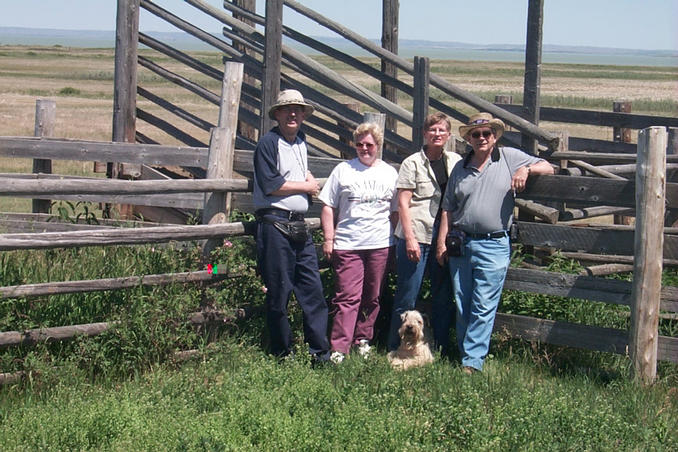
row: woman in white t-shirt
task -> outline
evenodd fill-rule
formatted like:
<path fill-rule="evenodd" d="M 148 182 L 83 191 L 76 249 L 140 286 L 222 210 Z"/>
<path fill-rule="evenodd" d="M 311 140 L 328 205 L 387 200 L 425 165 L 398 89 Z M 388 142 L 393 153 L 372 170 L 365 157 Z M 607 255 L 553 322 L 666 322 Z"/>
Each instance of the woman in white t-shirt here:
<path fill-rule="evenodd" d="M 332 264 L 335 271 L 335 296 L 332 302 L 334 319 L 330 336 L 331 360 L 336 363 L 341 362 L 354 345 L 363 356 L 370 352 L 369 342 L 373 339 L 375 321 L 379 312 L 379 298 L 381 285 L 386 272 L 389 250 L 393 242 L 393 225 L 397 219 L 396 188 L 397 173 L 395 169 L 377 157 L 383 142 L 383 133 L 378 125 L 371 123 L 363 123 L 353 132 L 357 158 L 337 164 L 318 197 L 324 204 L 321 214 L 321 222 L 324 235 L 323 253 Z"/>

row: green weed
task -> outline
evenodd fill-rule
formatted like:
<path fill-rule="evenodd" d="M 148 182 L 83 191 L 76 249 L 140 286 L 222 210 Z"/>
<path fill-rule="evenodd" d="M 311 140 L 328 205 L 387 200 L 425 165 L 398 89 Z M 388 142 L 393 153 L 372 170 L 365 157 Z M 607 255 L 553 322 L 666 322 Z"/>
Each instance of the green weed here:
<path fill-rule="evenodd" d="M 81 91 L 79 89 L 71 87 L 65 87 L 58 91 L 59 96 L 60 95 L 67 96 L 76 96 L 80 95 Z"/>

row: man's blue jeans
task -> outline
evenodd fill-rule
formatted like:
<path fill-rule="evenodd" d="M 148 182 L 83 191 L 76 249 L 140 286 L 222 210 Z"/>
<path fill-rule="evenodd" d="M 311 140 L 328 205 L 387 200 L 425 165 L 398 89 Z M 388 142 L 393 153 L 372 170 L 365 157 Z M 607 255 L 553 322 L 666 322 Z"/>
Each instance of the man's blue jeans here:
<path fill-rule="evenodd" d="M 449 335 L 454 309 L 452 298 L 452 286 L 449 273 L 445 267 L 441 267 L 435 258 L 435 245 L 437 238 L 437 227 L 431 245 L 419 243 L 421 255 L 419 262 L 414 262 L 408 259 L 406 249 L 406 241 L 396 237 L 396 257 L 397 287 L 393 303 L 393 307 L 388 340 L 388 350 L 394 350 L 398 348 L 400 341 L 398 330 L 401 324 L 400 314 L 408 310 L 414 309 L 421 287 L 425 272 L 428 271 L 431 284 L 432 312 L 432 321 L 435 349 L 446 355 L 449 347 Z"/>
<path fill-rule="evenodd" d="M 482 370 L 484 360 L 488 352 L 490 339 L 497 309 L 499 303 L 506 274 L 510 261 L 511 248 L 508 236 L 501 238 L 475 239 L 465 238 L 462 256 L 449 258 L 449 267 L 452 278 L 457 308 L 456 321 L 456 329 L 457 341 L 461 356 L 461 366 L 467 366 Z"/>

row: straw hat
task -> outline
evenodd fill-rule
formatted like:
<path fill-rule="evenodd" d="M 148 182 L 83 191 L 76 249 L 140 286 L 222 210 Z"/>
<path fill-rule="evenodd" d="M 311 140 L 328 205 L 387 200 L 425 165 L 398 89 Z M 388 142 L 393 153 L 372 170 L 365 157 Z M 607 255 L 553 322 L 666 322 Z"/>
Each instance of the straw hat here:
<path fill-rule="evenodd" d="M 299 105 L 304 107 L 305 116 L 308 117 L 314 112 L 314 107 L 306 102 L 300 92 L 292 89 L 288 89 L 280 92 L 274 105 L 269 108 L 269 118 L 276 120 L 275 119 L 274 114 L 277 108 L 287 105 Z"/>
<path fill-rule="evenodd" d="M 497 141 L 501 137 L 505 128 L 504 122 L 499 119 L 494 118 L 490 113 L 482 112 L 471 116 L 467 125 L 461 126 L 459 128 L 460 135 L 466 139 L 472 130 L 481 127 L 489 127 L 493 129 Z"/>

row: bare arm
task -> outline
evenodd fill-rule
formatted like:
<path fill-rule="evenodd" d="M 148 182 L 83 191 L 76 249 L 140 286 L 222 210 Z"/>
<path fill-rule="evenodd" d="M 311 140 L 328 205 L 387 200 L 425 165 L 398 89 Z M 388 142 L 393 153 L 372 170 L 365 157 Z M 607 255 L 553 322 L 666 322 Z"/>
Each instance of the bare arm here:
<path fill-rule="evenodd" d="M 541 160 L 534 164 L 524 166 L 518 169 L 514 174 L 511 181 L 511 188 L 516 192 L 520 192 L 524 190 L 526 185 L 527 180 L 530 175 L 547 175 L 554 174 L 554 170 L 550 163 L 545 160 Z"/>
<path fill-rule="evenodd" d="M 279 196 L 285 196 L 295 194 L 306 193 L 316 197 L 320 190 L 319 184 L 309 170 L 305 181 L 285 181 L 279 189 L 271 193 L 272 195 Z"/>
<path fill-rule="evenodd" d="M 447 234 L 450 229 L 449 224 L 449 216 L 447 210 L 442 210 L 441 215 L 439 228 L 436 246 L 436 259 L 441 266 L 444 266 L 447 259 L 447 253 L 446 248 L 445 241 Z"/>
<path fill-rule="evenodd" d="M 333 249 L 333 245 L 335 230 L 334 218 L 335 216 L 335 209 L 325 204 L 322 208 L 320 217 L 324 238 L 322 249 L 323 249 L 323 254 L 328 261 L 331 260 Z"/>
<path fill-rule="evenodd" d="M 413 190 L 409 189 L 399 189 L 398 192 L 399 217 L 402 227 L 404 238 L 406 242 L 406 251 L 408 259 L 414 262 L 419 262 L 421 255 L 419 243 L 417 241 L 413 231 L 410 213 L 410 204 L 413 194 Z"/>

